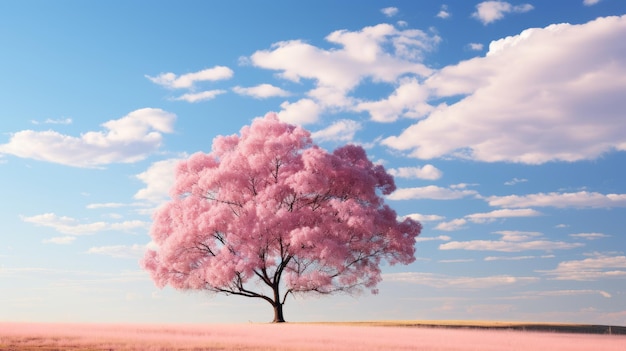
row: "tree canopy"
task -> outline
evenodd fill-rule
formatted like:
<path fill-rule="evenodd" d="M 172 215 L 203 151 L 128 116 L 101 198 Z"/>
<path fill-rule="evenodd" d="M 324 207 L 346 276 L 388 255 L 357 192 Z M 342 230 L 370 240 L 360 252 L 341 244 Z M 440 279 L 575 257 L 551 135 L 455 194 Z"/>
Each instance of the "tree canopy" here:
<path fill-rule="evenodd" d="M 300 127 L 281 122 L 275 114 L 271 113 L 242 128 L 239 135 L 219 136 L 214 139 L 211 153 L 197 153 L 178 164 L 170 200 L 155 212 L 151 235 L 156 247 L 147 251 L 141 263 L 159 287 L 169 285 L 177 289 L 201 290 L 263 299 L 274 307 L 274 322 L 284 322 L 283 305 L 288 295 L 312 292 L 323 294 L 342 292 L 350 293 L 368 289 L 374 293 L 381 278 L 380 266 L 383 260 L 391 264 L 409 264 L 415 260 L 415 239 L 422 229 L 420 223 L 409 218 L 399 221 L 396 212 L 385 204 L 383 196 L 395 191 L 394 178 L 386 172 L 383 166 L 372 164 L 362 146 L 345 145 L 331 153 L 314 144 L 308 131 Z"/>

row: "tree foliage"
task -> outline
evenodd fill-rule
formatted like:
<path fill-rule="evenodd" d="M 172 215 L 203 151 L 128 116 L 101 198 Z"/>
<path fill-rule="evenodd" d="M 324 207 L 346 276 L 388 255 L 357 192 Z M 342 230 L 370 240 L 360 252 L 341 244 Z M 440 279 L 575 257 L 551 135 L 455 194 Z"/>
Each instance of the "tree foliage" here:
<path fill-rule="evenodd" d="M 367 288 L 376 293 L 375 287 L 381 280 L 380 262 L 408 264 L 414 261 L 415 237 L 421 232 L 421 224 L 408 218 L 398 222 L 396 212 L 385 204 L 382 195 L 388 195 L 396 189 L 393 179 L 380 165 L 374 165 L 361 147 L 353 145 L 343 146 L 330 153 L 314 144 L 307 130 L 280 122 L 275 114 L 269 114 L 240 129 L 240 135 L 220 136 L 214 139 L 211 154 L 197 153 L 178 164 L 170 201 L 156 211 L 151 233 L 156 249 L 147 251 L 142 263 L 159 287 L 169 285 L 178 289 L 203 290 L 263 299 L 274 307 L 274 322 L 284 322 L 282 307 L 289 294 L 313 292 L 327 294 L 344 291 L 351 293 Z"/>

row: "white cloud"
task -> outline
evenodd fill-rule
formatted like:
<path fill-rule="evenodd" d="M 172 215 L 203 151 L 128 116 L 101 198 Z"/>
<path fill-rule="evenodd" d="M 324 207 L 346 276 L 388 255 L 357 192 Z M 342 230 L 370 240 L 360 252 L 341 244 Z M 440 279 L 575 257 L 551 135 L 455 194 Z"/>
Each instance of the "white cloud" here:
<path fill-rule="evenodd" d="M 612 298 L 611 294 L 605 291 L 601 290 L 554 290 L 552 291 L 540 291 L 532 292 L 532 295 L 545 296 L 576 296 L 581 295 L 598 294 L 606 298 Z"/>
<path fill-rule="evenodd" d="M 533 238 L 542 236 L 541 232 L 518 231 L 505 230 L 503 231 L 497 231 L 493 233 L 503 236 L 500 238 L 505 241 L 514 242 L 519 242 L 523 241 L 532 240 Z"/>
<path fill-rule="evenodd" d="M 438 186 L 430 185 L 432 186 L 407 188 L 399 188 L 387 197 L 390 200 L 401 200 L 424 199 L 447 200 L 458 199 L 469 196 L 475 196 L 479 194 L 473 190 L 456 189 L 452 188 L 443 188 Z"/>
<path fill-rule="evenodd" d="M 73 123 L 71 122 L 73 122 L 71 118 L 57 119 L 51 119 L 49 118 L 41 122 L 34 120 L 32 120 L 31 123 L 36 125 L 43 124 L 61 124 L 68 125 Z"/>
<path fill-rule="evenodd" d="M 537 257 L 535 256 L 489 256 L 484 258 L 484 261 L 491 261 L 508 260 L 513 261 L 520 260 L 533 259 Z"/>
<path fill-rule="evenodd" d="M 417 179 L 436 180 L 441 178 L 443 174 L 441 171 L 431 164 L 427 164 L 421 167 L 401 167 L 388 170 L 388 173 L 398 178 Z"/>
<path fill-rule="evenodd" d="M 501 275 L 482 277 L 459 277 L 435 274 L 431 273 L 410 272 L 395 273 L 383 274 L 383 281 L 398 282 L 416 284 L 439 288 L 483 289 L 490 288 L 495 288 L 501 286 L 509 286 L 519 284 L 526 284 L 538 281 L 540 278 L 532 277 L 519 277 L 508 275 Z"/>
<path fill-rule="evenodd" d="M 501 218 L 526 217 L 532 217 L 541 215 L 541 213 L 535 210 L 531 209 L 504 209 L 500 210 L 495 210 L 490 212 L 484 213 L 479 213 L 471 214 L 464 217 L 474 223 L 481 223 L 490 222 L 496 219 Z"/>
<path fill-rule="evenodd" d="M 560 262 L 554 270 L 539 271 L 552 277 L 557 280 L 565 280 L 588 281 L 596 280 L 604 278 L 626 278 L 626 256 L 613 256 L 597 255 L 596 257 L 592 257 L 581 260 L 566 261 Z"/>
<path fill-rule="evenodd" d="M 279 77 L 296 82 L 305 79 L 314 80 L 315 88 L 308 92 L 308 96 L 316 101 L 320 108 L 331 110 L 336 109 L 349 109 L 353 103 L 346 95 L 366 78 L 378 82 L 395 84 L 400 76 L 413 75 L 424 77 L 431 74 L 431 70 L 419 62 L 424 52 L 431 50 L 441 40 L 437 35 L 432 36 L 422 31 L 412 29 L 400 30 L 389 24 L 381 24 L 374 26 L 366 27 L 359 31 L 340 30 L 331 33 L 324 39 L 331 44 L 340 48 L 325 49 L 314 46 L 299 40 L 285 41 L 276 43 L 268 50 L 257 51 L 250 57 L 250 61 L 254 66 L 266 69 L 279 71 Z"/>
<path fill-rule="evenodd" d="M 172 89 L 186 88 L 188 89 L 193 88 L 196 82 L 205 81 L 214 81 L 228 79 L 233 76 L 233 72 L 230 68 L 223 66 L 215 66 L 215 67 L 191 73 L 184 74 L 179 76 L 173 73 L 162 73 L 155 77 L 147 76 L 144 76 L 154 83 Z"/>
<path fill-rule="evenodd" d="M 581 25 L 560 24 L 525 30 L 520 34 L 492 42 L 488 54 L 446 67 L 432 75 L 423 83 L 431 92 L 431 98 L 462 97 L 459 101 L 448 106 L 438 108 L 426 118 L 407 128 L 398 136 L 392 136 L 383 140 L 383 144 L 399 150 L 407 150 L 411 156 L 422 159 L 452 156 L 488 162 L 500 161 L 537 164 L 558 160 L 573 161 L 596 158 L 605 153 L 615 150 L 626 150 L 626 121 L 623 117 L 626 104 L 623 94 L 626 89 L 626 59 L 623 53 L 626 49 L 626 16 L 600 18 Z"/>
<path fill-rule="evenodd" d="M 135 176 L 143 182 L 146 186 L 138 191 L 134 196 L 135 199 L 147 201 L 154 204 L 159 204 L 169 199 L 169 189 L 173 186 L 175 179 L 175 166 L 181 161 L 180 157 L 171 159 L 154 162 L 147 170 Z"/>
<path fill-rule="evenodd" d="M 81 223 L 76 219 L 65 216 L 59 216 L 53 213 L 47 213 L 28 217 L 26 216 L 21 216 L 22 221 L 34 224 L 38 226 L 49 227 L 61 233 L 72 235 L 87 235 L 105 231 L 116 231 L 131 232 L 137 229 L 148 229 L 149 223 L 137 220 L 118 222 L 106 222 L 102 221 L 87 223 Z"/>
<path fill-rule="evenodd" d="M 444 219 L 445 217 L 438 215 L 426 215 L 417 213 L 413 213 L 405 216 L 403 216 L 403 218 L 407 217 L 420 222 L 439 221 Z"/>
<path fill-rule="evenodd" d="M 358 121 L 343 119 L 334 122 L 326 128 L 312 133 L 311 135 L 313 139 L 320 142 L 327 141 L 333 141 L 348 142 L 354 140 L 354 136 L 357 131 L 361 129 L 361 125 Z"/>
<path fill-rule="evenodd" d="M 65 135 L 51 130 L 42 132 L 30 130 L 25 130 L 12 134 L 8 143 L 0 145 L 0 153 L 11 154 L 19 157 L 51 162 L 76 167 L 96 167 L 112 163 L 130 163 L 142 160 L 159 148 L 162 142 L 162 133 L 172 133 L 176 115 L 159 109 L 149 108 L 143 108 L 132 112 L 118 120 L 111 120 L 102 124 L 106 131 L 100 132 L 91 131 L 83 134 L 79 137 Z"/>
<path fill-rule="evenodd" d="M 381 11 L 384 15 L 388 17 L 392 17 L 396 15 L 399 11 L 398 8 L 394 7 L 388 7 L 381 9 Z"/>
<path fill-rule="evenodd" d="M 246 87 L 235 86 L 232 90 L 236 93 L 240 95 L 244 95 L 253 97 L 259 99 L 263 99 L 273 97 L 285 97 L 290 95 L 290 93 L 278 87 L 274 86 L 270 84 L 260 84 L 260 85 L 244 88 Z"/>
<path fill-rule="evenodd" d="M 449 241 L 452 239 L 448 236 L 444 235 L 438 235 L 440 236 L 432 237 L 427 237 L 419 236 L 414 240 L 417 242 L 437 241 Z"/>
<path fill-rule="evenodd" d="M 600 2 L 600 0 L 583 0 L 583 4 L 586 6 L 591 6 L 596 4 Z"/>
<path fill-rule="evenodd" d="M 440 11 L 437 13 L 436 17 L 443 19 L 446 19 L 450 17 L 450 13 L 448 11 L 448 6 L 444 4 L 445 5 L 441 5 Z"/>
<path fill-rule="evenodd" d="M 528 181 L 527 179 L 513 178 L 513 179 L 504 183 L 506 185 L 514 185 L 519 183 L 523 183 Z"/>
<path fill-rule="evenodd" d="M 611 236 L 606 234 L 600 233 L 578 233 L 576 234 L 569 234 L 569 236 L 588 240 L 593 240 L 610 237 Z"/>
<path fill-rule="evenodd" d="M 626 194 L 603 194 L 595 192 L 590 192 L 583 191 L 574 193 L 540 193 L 524 195 L 492 196 L 486 198 L 490 206 L 497 206 L 507 208 L 534 207 L 581 208 L 599 208 L 626 207 Z"/>
<path fill-rule="evenodd" d="M 219 95 L 226 93 L 226 91 L 224 90 L 217 89 L 215 90 L 204 91 L 196 93 L 187 93 L 172 99 L 178 101 L 186 101 L 192 103 L 209 100 L 213 99 Z"/>
<path fill-rule="evenodd" d="M 319 114 L 321 113 L 321 108 L 316 102 L 310 99 L 301 99 L 293 103 L 284 102 L 279 106 L 283 109 L 277 113 L 280 120 L 287 123 L 301 125 L 314 123 L 318 121 Z"/>
<path fill-rule="evenodd" d="M 442 222 L 437 225 L 434 229 L 444 231 L 454 231 L 459 230 L 465 228 L 466 223 L 467 225 L 467 220 L 463 219 L 453 219 L 453 220 L 446 222 Z"/>
<path fill-rule="evenodd" d="M 485 1 L 476 5 L 476 11 L 472 15 L 485 25 L 494 22 L 503 18 L 506 13 L 520 13 L 527 12 L 533 9 L 533 5 L 527 4 L 517 5 L 515 6 L 503 1 Z"/>
<path fill-rule="evenodd" d="M 469 43 L 468 46 L 469 49 L 473 51 L 482 51 L 484 47 L 485 46 L 481 43 Z"/>
<path fill-rule="evenodd" d="M 459 250 L 482 251 L 516 252 L 532 250 L 552 251 L 553 250 L 566 250 L 584 246 L 582 243 L 569 243 L 562 241 L 556 241 L 540 240 L 541 233 L 535 232 L 529 232 L 505 230 L 494 232 L 494 233 L 502 236 L 500 240 L 480 240 L 458 241 L 452 241 L 439 245 L 439 250 Z"/>
<path fill-rule="evenodd" d="M 494 233 L 502 235 L 501 240 L 484 240 L 454 241 L 448 242 L 439 246 L 439 250 L 459 250 L 482 251 L 515 252 L 534 250 L 546 251 L 571 249 L 584 246 L 582 243 L 569 243 L 561 241 L 535 240 L 542 233 L 531 232 L 509 231 L 500 231 Z"/>
<path fill-rule="evenodd" d="M 109 256 L 115 258 L 123 258 L 140 259 L 144 254 L 146 249 L 146 245 L 140 245 L 136 244 L 131 246 L 123 245 L 104 246 L 98 247 L 93 247 L 87 250 L 87 253 L 92 254 L 97 254 Z"/>
<path fill-rule="evenodd" d="M 423 117 L 434 110 L 436 108 L 425 102 L 428 96 L 428 90 L 415 79 L 409 79 L 402 82 L 391 95 L 386 98 L 376 101 L 359 102 L 354 109 L 359 112 L 366 111 L 370 114 L 372 120 L 378 122 L 395 122 L 399 117 L 418 118 Z"/>
<path fill-rule="evenodd" d="M 460 250 L 485 251 L 516 252 L 530 250 L 541 250 L 545 251 L 571 249 L 581 247 L 583 244 L 576 243 L 558 242 L 542 240 L 523 242 L 491 241 L 489 240 L 474 240 L 465 242 L 453 241 L 438 246 L 440 250 Z"/>

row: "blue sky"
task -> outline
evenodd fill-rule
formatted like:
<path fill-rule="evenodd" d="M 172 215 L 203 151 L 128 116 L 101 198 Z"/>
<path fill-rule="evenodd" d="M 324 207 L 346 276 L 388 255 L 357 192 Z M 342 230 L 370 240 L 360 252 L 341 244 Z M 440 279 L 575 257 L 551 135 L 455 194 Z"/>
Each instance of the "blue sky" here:
<path fill-rule="evenodd" d="M 273 312 L 267 303 L 250 299 L 157 289 L 137 263 L 149 242 L 150 212 L 166 200 L 174 163 L 198 151 L 209 152 L 214 136 L 234 134 L 254 118 L 274 110 L 284 121 L 305 126 L 320 145 L 329 150 L 349 142 L 363 145 L 373 161 L 383 164 L 395 177 L 399 189 L 386 200 L 399 214 L 420 220 L 425 228 L 416 243 L 417 261 L 409 266 L 385 266 L 379 295 L 290 298 L 285 306 L 286 320 L 458 319 L 573 322 L 626 325 L 626 246 L 623 239 L 626 210 L 626 57 L 626 2 L 620 0 L 488 1 L 290 1 L 172 2 L 0 1 L 0 175 L 0 305 L 0 321 L 200 323 L 270 321 Z"/>

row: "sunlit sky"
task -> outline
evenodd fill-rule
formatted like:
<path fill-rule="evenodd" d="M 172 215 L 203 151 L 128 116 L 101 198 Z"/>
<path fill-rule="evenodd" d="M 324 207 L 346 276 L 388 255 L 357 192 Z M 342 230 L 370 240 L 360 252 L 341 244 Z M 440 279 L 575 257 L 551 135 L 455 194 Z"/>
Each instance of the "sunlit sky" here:
<path fill-rule="evenodd" d="M 416 262 L 407 266 L 384 266 L 379 295 L 289 297 L 284 309 L 287 321 L 318 321 L 396 319 L 455 319 L 571 322 L 626 325 L 626 115 L 626 0 L 434 1 L 0 1 L 0 307 L 1 321 L 182 323 L 263 322 L 273 319 L 272 306 L 260 300 L 157 288 L 137 264 L 150 240 L 151 211 L 167 200 L 175 162 L 199 151 L 209 152 L 214 136 L 238 133 L 241 127 L 272 110 L 284 121 L 306 127 L 319 145 L 329 150 L 350 142 L 364 146 L 370 158 L 394 175 L 399 189 L 385 199 L 400 215 L 420 220 L 425 228 L 416 243 Z"/>

